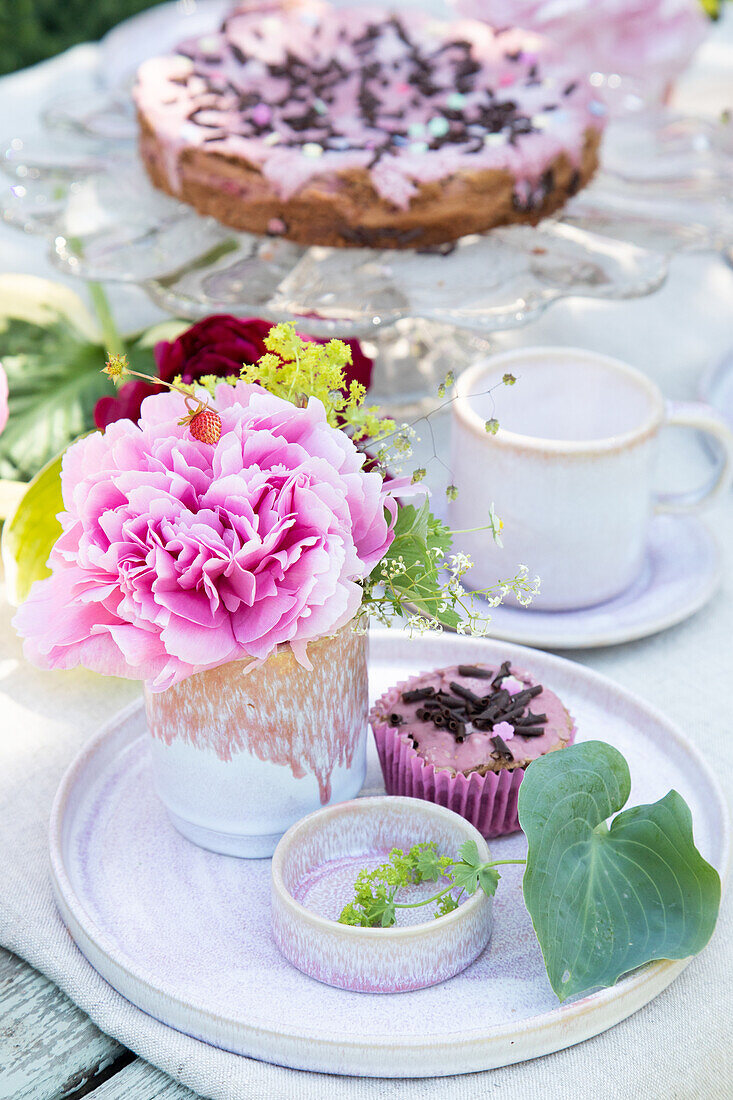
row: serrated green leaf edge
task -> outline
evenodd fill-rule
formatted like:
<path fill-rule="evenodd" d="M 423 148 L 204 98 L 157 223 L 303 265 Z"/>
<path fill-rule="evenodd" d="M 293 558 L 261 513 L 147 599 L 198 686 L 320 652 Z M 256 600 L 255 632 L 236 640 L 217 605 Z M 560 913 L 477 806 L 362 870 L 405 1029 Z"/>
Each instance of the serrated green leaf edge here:
<path fill-rule="evenodd" d="M 630 795 L 630 773 L 623 755 L 605 742 L 580 743 L 536 760 L 528 768 L 520 788 L 518 812 L 529 845 L 523 884 L 524 897 L 543 955 L 550 982 L 560 1000 L 597 987 L 614 985 L 624 973 L 657 959 L 684 959 L 701 951 L 714 930 L 720 901 L 720 877 L 694 846 L 690 808 L 675 790 L 654 804 L 639 806 L 619 813 Z M 617 812 L 610 829 L 604 823 Z"/>
<path fill-rule="evenodd" d="M 27 596 L 34 581 L 50 575 L 47 563 L 52 546 L 61 532 L 61 525 L 56 516 L 63 508 L 60 477 L 63 452 L 45 465 L 28 484 L 25 492 L 4 524 L 0 544 L 0 553 L 4 567 L 7 597 L 11 605 L 18 606 Z"/>

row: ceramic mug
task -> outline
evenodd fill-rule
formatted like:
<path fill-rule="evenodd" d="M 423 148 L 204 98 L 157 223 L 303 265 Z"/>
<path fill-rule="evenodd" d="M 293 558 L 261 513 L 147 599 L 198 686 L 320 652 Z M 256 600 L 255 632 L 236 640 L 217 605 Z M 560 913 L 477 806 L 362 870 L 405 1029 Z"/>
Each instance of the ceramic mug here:
<path fill-rule="evenodd" d="M 642 569 L 652 514 L 700 510 L 730 486 L 733 471 L 733 436 L 721 417 L 705 404 L 665 402 L 660 389 L 640 371 L 606 355 L 574 348 L 538 347 L 507 351 L 476 364 L 458 377 L 452 409 L 451 466 L 459 497 L 449 506 L 449 522 L 457 532 L 486 524 L 491 504 L 504 524 L 500 550 L 487 530 L 469 531 L 456 538 L 456 546 L 473 557 L 474 566 L 467 579 L 475 589 L 491 586 L 500 577 L 512 577 L 521 562 L 541 578 L 541 591 L 530 606 L 545 610 L 568 610 L 592 606 L 617 596 L 631 585 Z M 660 493 L 654 489 L 655 460 L 660 432 L 667 425 L 682 425 L 711 435 L 723 457 L 705 484 L 694 492 Z M 486 431 L 486 422 L 495 416 L 500 422 L 496 435 Z M 515 386 L 500 385 L 506 372 L 518 378 Z"/>

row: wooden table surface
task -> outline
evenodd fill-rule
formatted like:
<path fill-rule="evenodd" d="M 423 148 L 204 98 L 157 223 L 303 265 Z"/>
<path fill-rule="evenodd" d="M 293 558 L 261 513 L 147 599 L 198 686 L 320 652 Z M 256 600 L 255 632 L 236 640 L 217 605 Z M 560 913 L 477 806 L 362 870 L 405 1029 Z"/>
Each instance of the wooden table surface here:
<path fill-rule="evenodd" d="M 195 1094 L 139 1058 L 101 1031 L 51 982 L 23 961 L 0 947 L 0 1100 L 62 1100 L 90 1097 L 94 1100 L 198 1100 Z"/>

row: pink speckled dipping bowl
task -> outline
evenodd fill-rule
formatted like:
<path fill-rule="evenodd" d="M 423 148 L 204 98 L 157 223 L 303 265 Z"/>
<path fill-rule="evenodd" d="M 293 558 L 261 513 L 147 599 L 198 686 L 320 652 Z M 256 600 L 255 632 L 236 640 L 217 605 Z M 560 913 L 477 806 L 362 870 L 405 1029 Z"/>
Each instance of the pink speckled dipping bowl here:
<path fill-rule="evenodd" d="M 279 950 L 297 969 L 326 984 L 355 991 L 391 993 L 419 989 L 444 981 L 462 971 L 479 956 L 490 939 L 492 928 L 492 899 L 479 890 L 446 916 L 435 920 L 432 908 L 399 911 L 396 925 L 387 929 L 349 926 L 337 923 L 342 907 L 353 898 L 353 883 L 360 868 L 384 863 L 392 848 L 408 849 L 418 843 L 436 841 L 439 853 L 457 857 L 459 846 L 473 839 L 484 862 L 490 858 L 488 845 L 475 828 L 452 811 L 420 800 L 401 797 L 379 796 L 342 803 L 313 813 L 290 828 L 278 844 L 272 863 L 272 935 Z M 439 882 L 411 888 L 427 898 L 440 890 Z"/>

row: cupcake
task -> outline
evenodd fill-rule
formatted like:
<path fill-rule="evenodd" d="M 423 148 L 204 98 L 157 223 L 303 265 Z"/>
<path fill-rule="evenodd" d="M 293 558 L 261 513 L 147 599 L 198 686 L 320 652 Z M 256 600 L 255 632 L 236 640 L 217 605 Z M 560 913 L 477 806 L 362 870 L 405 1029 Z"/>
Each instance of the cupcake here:
<path fill-rule="evenodd" d="M 518 831 L 517 798 L 524 771 L 534 759 L 572 743 L 575 735 L 574 721 L 559 698 L 529 674 L 505 661 L 499 668 L 486 665 L 459 665 L 422 673 L 388 690 L 375 704 L 370 714 L 387 793 L 421 798 L 448 807 L 466 818 L 487 838 Z"/>

